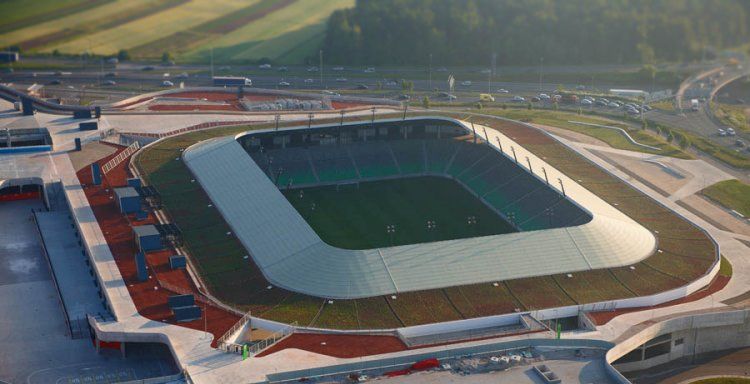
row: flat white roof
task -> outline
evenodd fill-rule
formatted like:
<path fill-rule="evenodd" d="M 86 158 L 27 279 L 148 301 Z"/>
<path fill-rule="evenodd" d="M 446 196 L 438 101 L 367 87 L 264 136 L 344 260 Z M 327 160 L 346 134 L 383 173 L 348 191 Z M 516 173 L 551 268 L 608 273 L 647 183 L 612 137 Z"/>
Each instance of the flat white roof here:
<path fill-rule="evenodd" d="M 655 251 L 656 241 L 652 233 L 504 135 L 490 128 L 476 125 L 476 130 L 486 129 L 490 144 L 496 148 L 498 137 L 506 149 L 512 145 L 520 159 L 528 156 L 537 173 L 544 166 L 550 180 L 562 179 L 568 197 L 592 214 L 592 221 L 579 226 L 362 250 L 346 250 L 326 244 L 314 231 L 233 137 L 224 137 L 201 142 L 190 147 L 182 154 L 186 163 L 268 280 L 273 284 L 286 289 L 319 297 L 340 299 L 368 297 L 478 283 L 630 265 L 646 258 Z M 469 130 L 463 122 L 443 117 L 428 117 L 456 123 Z"/>

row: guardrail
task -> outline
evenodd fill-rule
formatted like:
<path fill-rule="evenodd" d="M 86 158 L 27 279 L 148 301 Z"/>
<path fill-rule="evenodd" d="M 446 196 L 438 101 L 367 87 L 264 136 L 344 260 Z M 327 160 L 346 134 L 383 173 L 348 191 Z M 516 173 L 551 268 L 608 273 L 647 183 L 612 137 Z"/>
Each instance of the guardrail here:
<path fill-rule="evenodd" d="M 107 162 L 102 168 L 102 172 L 105 174 L 118 165 L 123 161 L 129 157 L 139 149 L 140 149 L 140 143 L 137 141 L 135 141 L 123 151 L 114 158 Z"/>
<path fill-rule="evenodd" d="M 251 321 L 251 313 L 249 310 L 245 315 L 221 336 L 217 341 L 218 348 L 229 352 L 231 348 L 238 344 L 234 343 L 228 342 L 229 338 Z"/>

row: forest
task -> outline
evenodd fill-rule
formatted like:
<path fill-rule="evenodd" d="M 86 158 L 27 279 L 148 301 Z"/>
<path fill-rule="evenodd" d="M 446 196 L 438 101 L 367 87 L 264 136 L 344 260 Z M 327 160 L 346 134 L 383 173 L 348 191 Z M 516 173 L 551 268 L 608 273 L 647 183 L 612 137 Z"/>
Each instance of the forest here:
<path fill-rule="evenodd" d="M 560 64 L 613 64 L 636 63 L 653 64 L 661 62 L 688 61 L 714 57 L 723 49 L 736 47 L 750 42 L 750 1 L 740 0 L 487 0 L 358 0 L 353 8 L 338 10 L 330 16 L 322 45 L 327 61 L 341 64 L 390 65 L 423 65 L 430 61 L 444 65 L 475 65 L 479 63 L 489 63 L 494 53 L 498 65 L 532 65 L 542 62 Z"/>

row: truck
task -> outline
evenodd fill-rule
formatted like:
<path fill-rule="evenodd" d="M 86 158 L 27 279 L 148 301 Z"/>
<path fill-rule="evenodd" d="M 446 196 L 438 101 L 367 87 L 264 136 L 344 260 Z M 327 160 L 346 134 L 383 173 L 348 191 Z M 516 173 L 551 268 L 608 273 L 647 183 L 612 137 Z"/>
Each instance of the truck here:
<path fill-rule="evenodd" d="M 230 87 L 247 86 L 251 86 L 252 84 L 251 80 L 245 77 L 216 76 L 213 79 L 213 85 L 217 87 Z"/>
<path fill-rule="evenodd" d="M 700 103 L 698 99 L 691 99 L 690 103 L 692 112 L 693 111 L 698 111 L 700 107 Z"/>

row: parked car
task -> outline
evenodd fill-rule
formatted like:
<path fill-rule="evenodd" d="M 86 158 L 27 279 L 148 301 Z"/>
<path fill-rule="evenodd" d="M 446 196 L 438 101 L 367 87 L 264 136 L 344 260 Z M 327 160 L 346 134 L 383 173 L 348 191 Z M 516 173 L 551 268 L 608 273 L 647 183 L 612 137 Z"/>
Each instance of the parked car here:
<path fill-rule="evenodd" d="M 280 81 L 278 85 L 281 87 L 288 87 L 292 85 L 288 82 L 284 81 Z"/>
<path fill-rule="evenodd" d="M 175 85 L 170 81 L 163 81 L 162 84 L 163 87 L 171 87 Z"/>
<path fill-rule="evenodd" d="M 538 96 L 539 99 L 541 100 L 545 100 L 545 101 L 550 99 L 550 96 L 548 94 L 544 93 L 540 93 Z"/>
<path fill-rule="evenodd" d="M 109 77 L 109 78 L 113 77 L 117 77 L 118 74 L 115 72 L 109 72 L 105 74 L 104 77 Z"/>
<path fill-rule="evenodd" d="M 718 135 L 722 137 L 727 136 L 727 134 L 726 130 L 719 128 L 718 131 Z"/>
<path fill-rule="evenodd" d="M 278 68 L 277 71 L 282 72 L 286 72 L 288 71 L 288 67 L 284 66 L 282 66 Z"/>
<path fill-rule="evenodd" d="M 307 72 L 316 72 L 320 69 L 318 67 L 314 66 L 307 68 Z"/>
<path fill-rule="evenodd" d="M 54 79 L 49 82 L 49 85 L 61 85 L 62 83 L 62 81 L 58 79 Z"/>
<path fill-rule="evenodd" d="M 364 73 L 372 73 L 376 72 L 375 68 L 373 67 L 369 67 L 364 70 Z"/>
<path fill-rule="evenodd" d="M 584 106 L 592 106 L 593 104 L 592 100 L 588 99 L 582 99 L 581 101 L 581 105 Z"/>
<path fill-rule="evenodd" d="M 337 66 L 332 68 L 333 71 L 343 71 L 344 69 L 344 67 L 342 66 Z"/>
<path fill-rule="evenodd" d="M 524 97 L 520 96 L 516 95 L 518 96 L 514 96 L 511 100 L 513 102 L 524 102 L 526 101 Z"/>
<path fill-rule="evenodd" d="M 406 94 L 402 94 L 397 96 L 397 100 L 402 100 L 404 101 L 409 100 L 412 98 L 408 95 Z"/>
<path fill-rule="evenodd" d="M 726 130 L 726 131 L 729 136 L 733 136 L 736 135 L 736 131 L 731 127 L 727 127 Z"/>
<path fill-rule="evenodd" d="M 349 79 L 342 77 L 340 77 L 336 79 L 336 82 L 347 82 L 348 80 Z"/>
<path fill-rule="evenodd" d="M 508 90 L 504 89 L 500 88 L 502 89 L 500 89 L 495 92 L 502 94 L 508 94 L 509 92 Z"/>
<path fill-rule="evenodd" d="M 467 80 L 460 83 L 462 84 L 460 85 L 465 86 L 470 86 L 472 85 L 472 81 Z"/>
<path fill-rule="evenodd" d="M 531 98 L 531 102 L 541 102 L 542 99 L 540 97 L 536 96 L 535 96 Z"/>
<path fill-rule="evenodd" d="M 142 69 L 142 71 L 152 71 L 156 68 L 154 66 L 150 66 L 150 65 L 148 66 L 144 66 Z"/>
<path fill-rule="evenodd" d="M 603 99 L 599 99 L 595 101 L 595 104 L 598 106 L 606 106 L 609 104 Z"/>
<path fill-rule="evenodd" d="M 271 64 L 261 64 L 260 66 L 259 64 L 259 69 L 263 69 L 265 70 L 270 69 L 272 68 Z"/>
<path fill-rule="evenodd" d="M 110 86 L 115 86 L 116 84 L 117 83 L 113 80 L 108 80 L 104 82 L 103 85 Z"/>
<path fill-rule="evenodd" d="M 307 78 L 309 79 L 305 79 L 304 82 L 304 83 L 309 84 L 315 83 L 313 82 L 315 81 L 311 78 Z"/>
<path fill-rule="evenodd" d="M 735 141 L 735 145 L 740 148 L 745 147 L 746 144 L 742 140 L 738 139 Z"/>
<path fill-rule="evenodd" d="M 370 88 L 367 85 L 363 84 L 357 84 L 356 89 L 361 90 L 366 90 Z"/>

